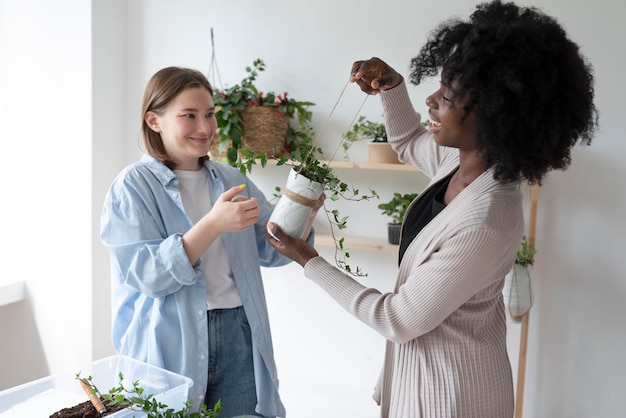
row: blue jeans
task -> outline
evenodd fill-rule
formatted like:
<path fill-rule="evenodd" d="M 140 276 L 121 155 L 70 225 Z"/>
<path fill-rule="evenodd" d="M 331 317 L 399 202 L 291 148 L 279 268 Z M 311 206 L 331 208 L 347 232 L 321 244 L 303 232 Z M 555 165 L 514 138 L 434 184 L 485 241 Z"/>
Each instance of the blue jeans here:
<path fill-rule="evenodd" d="M 257 401 L 253 363 L 251 331 L 243 307 L 229 309 L 219 309 L 207 311 L 209 335 L 209 376 L 205 401 L 209 408 L 212 408 L 219 399 L 222 407 L 219 418 L 227 418 L 238 416 L 256 417 L 261 416 L 255 412 Z"/>

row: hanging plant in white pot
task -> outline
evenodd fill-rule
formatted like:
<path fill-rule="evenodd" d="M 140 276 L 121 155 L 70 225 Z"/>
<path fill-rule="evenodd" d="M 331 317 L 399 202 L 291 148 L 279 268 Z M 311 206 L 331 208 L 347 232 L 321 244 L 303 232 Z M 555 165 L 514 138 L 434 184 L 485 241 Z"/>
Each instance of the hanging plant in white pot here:
<path fill-rule="evenodd" d="M 503 293 L 505 308 L 507 313 L 513 321 L 521 321 L 523 317 L 530 309 L 533 303 L 532 286 L 532 266 L 534 262 L 535 248 L 529 244 L 525 235 L 517 252 L 516 259 L 513 267 L 510 272 L 506 275 L 503 289 Z"/>
<path fill-rule="evenodd" d="M 371 188 L 367 194 L 361 194 L 358 189 L 349 186 L 338 178 L 328 162 L 323 161 L 323 150 L 313 144 L 313 128 L 308 125 L 303 125 L 296 133 L 299 139 L 294 148 L 288 153 L 276 158 L 276 166 L 287 165 L 292 166 L 284 189 L 276 206 L 273 211 L 269 221 L 278 224 L 284 232 L 293 237 L 301 238 L 316 202 L 324 192 L 332 202 L 341 199 L 355 201 L 369 200 L 380 196 Z M 347 263 L 349 252 L 344 246 L 344 238 L 340 238 L 335 235 L 335 229 L 345 229 L 348 216 L 341 216 L 337 209 L 329 210 L 325 204 L 324 209 L 330 224 L 331 233 L 335 244 L 335 257 L 336 265 L 347 273 L 357 276 L 367 276 L 358 266 L 354 268 Z M 251 171 L 252 166 L 259 161 L 262 166 L 266 165 L 267 159 L 264 154 L 255 153 L 249 150 L 241 150 L 242 159 L 239 167 L 242 172 Z"/>
<path fill-rule="evenodd" d="M 293 167 L 289 173 L 285 187 L 282 190 L 282 195 L 273 211 L 269 221 L 277 223 L 283 230 L 288 235 L 302 239 L 305 239 L 304 233 L 309 219 L 317 201 L 323 192 L 325 186 L 321 183 L 316 181 L 312 181 L 304 175 L 300 173 Z M 273 236 L 269 228 L 268 233 Z"/>

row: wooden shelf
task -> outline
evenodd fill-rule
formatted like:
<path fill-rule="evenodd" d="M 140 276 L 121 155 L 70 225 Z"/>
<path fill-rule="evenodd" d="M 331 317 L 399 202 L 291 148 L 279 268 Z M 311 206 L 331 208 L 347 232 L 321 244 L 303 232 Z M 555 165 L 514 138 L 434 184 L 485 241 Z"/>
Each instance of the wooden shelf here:
<path fill-rule="evenodd" d="M 376 170 L 399 171 L 412 171 L 416 172 L 419 171 L 416 167 L 404 164 L 389 164 L 373 163 L 363 162 L 341 161 L 332 161 L 329 165 L 333 168 L 342 168 L 361 169 Z"/>
<path fill-rule="evenodd" d="M 366 237 L 341 237 L 345 238 L 343 247 L 350 249 L 363 249 L 381 251 L 385 251 L 398 252 L 399 246 L 397 245 L 389 244 L 387 239 Z M 315 239 L 315 245 L 336 247 L 334 241 L 331 235 L 327 234 L 316 234 Z"/>
<path fill-rule="evenodd" d="M 323 161 L 321 162 L 326 163 L 332 168 L 362 169 L 373 170 L 400 171 L 405 171 L 420 172 L 416 167 L 404 164 L 386 164 L 363 162 L 341 161 Z M 277 160 L 272 159 L 268 159 L 267 164 L 271 165 L 275 165 Z"/>

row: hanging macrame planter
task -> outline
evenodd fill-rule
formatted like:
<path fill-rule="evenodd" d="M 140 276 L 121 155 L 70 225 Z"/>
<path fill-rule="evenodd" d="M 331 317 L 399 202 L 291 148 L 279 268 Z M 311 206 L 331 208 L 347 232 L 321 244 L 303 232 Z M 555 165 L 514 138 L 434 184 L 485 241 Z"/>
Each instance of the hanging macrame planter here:
<path fill-rule="evenodd" d="M 285 233 L 293 237 L 300 238 L 305 238 L 303 234 L 316 203 L 323 191 L 323 184 L 310 180 L 295 170 L 291 169 L 285 186 L 282 191 L 282 195 L 273 211 L 269 221 L 278 224 Z M 268 228 L 270 235 L 272 235 Z"/>
<path fill-rule="evenodd" d="M 522 320 L 523 316 L 529 311 L 533 303 L 532 290 L 532 280 L 531 267 L 515 264 L 512 270 L 506 276 L 503 291 L 504 302 L 506 311 L 512 320 L 517 322 Z"/>

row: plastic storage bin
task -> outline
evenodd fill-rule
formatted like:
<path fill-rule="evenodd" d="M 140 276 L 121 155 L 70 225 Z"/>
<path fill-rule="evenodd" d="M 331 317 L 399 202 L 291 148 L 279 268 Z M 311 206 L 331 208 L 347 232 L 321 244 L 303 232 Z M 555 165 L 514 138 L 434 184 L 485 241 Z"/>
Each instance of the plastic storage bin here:
<path fill-rule="evenodd" d="M 111 388 L 119 386 L 119 373 L 123 375 L 124 388 L 132 388 L 132 382 L 138 380 L 146 395 L 151 394 L 160 402 L 176 410 L 182 409 L 187 399 L 188 391 L 193 383 L 190 378 L 156 367 L 135 360 L 125 356 L 115 355 L 88 364 L 67 372 L 53 375 L 0 392 L 0 418 L 47 418 L 54 413 L 64 408 L 71 407 L 87 400 L 87 396 L 76 379 L 78 372 L 82 378 L 92 376 L 92 381 L 101 393 L 108 393 Z M 140 418 L 146 416 L 143 412 L 126 409 L 106 416 L 115 418 L 130 417 Z"/>

